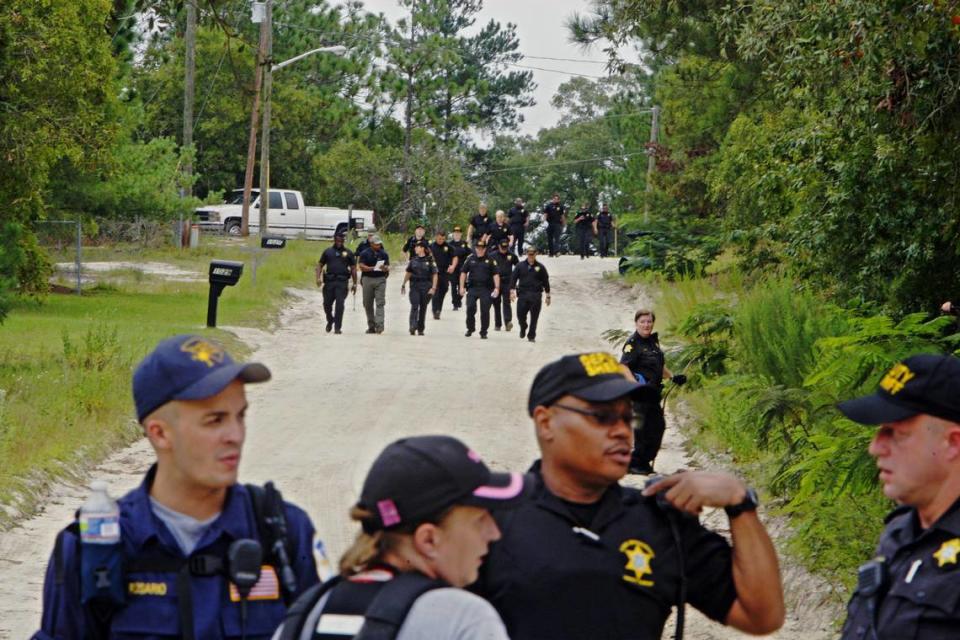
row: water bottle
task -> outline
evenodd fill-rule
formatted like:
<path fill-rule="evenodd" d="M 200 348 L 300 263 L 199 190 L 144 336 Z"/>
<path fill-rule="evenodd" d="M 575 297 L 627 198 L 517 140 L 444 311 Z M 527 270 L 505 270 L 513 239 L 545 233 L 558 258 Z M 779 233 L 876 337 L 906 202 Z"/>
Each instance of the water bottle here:
<path fill-rule="evenodd" d="M 122 552 L 119 505 L 108 494 L 106 481 L 95 481 L 90 484 L 91 493 L 79 512 L 79 524 L 81 544 L 81 599 L 84 604 L 93 600 L 106 603 L 122 604 L 124 600 L 124 587 L 122 565 Z"/>

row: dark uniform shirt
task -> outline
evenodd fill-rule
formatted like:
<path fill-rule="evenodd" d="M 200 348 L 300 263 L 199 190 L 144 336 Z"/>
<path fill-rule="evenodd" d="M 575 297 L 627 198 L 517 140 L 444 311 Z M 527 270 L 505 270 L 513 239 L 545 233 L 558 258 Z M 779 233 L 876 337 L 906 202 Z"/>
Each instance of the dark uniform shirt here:
<path fill-rule="evenodd" d="M 510 235 L 510 230 L 507 224 L 502 225 L 495 222 L 492 222 L 488 227 L 488 232 L 490 235 L 489 244 L 491 247 L 495 247 L 499 246 L 500 241 L 504 239 L 508 239 Z"/>
<path fill-rule="evenodd" d="M 497 263 L 489 256 L 480 257 L 475 254 L 471 254 L 465 261 L 462 271 L 467 274 L 467 288 L 482 288 L 493 289 L 495 284 L 493 276 L 497 273 Z"/>
<path fill-rule="evenodd" d="M 402 251 L 413 256 L 414 250 L 415 245 L 419 242 L 424 241 L 424 238 L 417 239 L 415 235 L 408 238 L 402 248 Z"/>
<path fill-rule="evenodd" d="M 385 249 L 374 250 L 371 246 L 358 256 L 358 262 L 370 267 L 374 267 L 378 261 L 384 261 L 384 265 L 389 265 L 389 257 Z M 386 272 L 380 271 L 368 271 L 363 273 L 363 277 L 381 278 L 387 276 Z"/>
<path fill-rule="evenodd" d="M 325 266 L 325 277 L 332 277 L 332 279 L 344 280 L 348 278 L 350 274 L 350 269 L 355 265 L 355 259 L 352 252 L 344 247 L 339 248 L 332 246 L 324 251 L 320 259 L 320 264 Z"/>
<path fill-rule="evenodd" d="M 497 251 L 493 252 L 491 256 L 497 263 L 497 271 L 501 278 L 501 283 L 506 284 L 511 276 L 514 267 L 517 263 L 518 259 L 516 255 L 510 252 L 504 253 Z"/>
<path fill-rule="evenodd" d="M 175 573 L 137 570 L 125 574 L 127 603 L 114 612 L 106 638 L 137 638 L 143 640 L 182 637 Z M 51 558 L 45 578 L 41 630 L 33 636 L 33 640 L 44 640 L 91 637 L 80 602 L 79 583 L 79 536 L 66 532 L 59 548 L 60 558 Z M 124 559 L 136 558 L 159 551 L 178 559 L 184 557 L 178 542 L 153 512 L 148 494 L 157 468 L 153 466 L 140 486 L 119 500 L 121 533 Z M 206 576 L 192 576 L 194 636 L 199 640 L 241 639 L 241 610 L 239 602 L 231 599 L 225 576 L 217 574 Z M 246 487 L 238 483 L 228 490 L 222 513 L 204 533 L 191 557 L 209 554 L 225 558 L 228 547 L 234 540 L 259 537 Z M 294 545 L 290 560 L 298 580 L 298 595 L 319 581 L 312 548 L 314 529 L 305 513 L 293 505 L 285 504 L 289 536 Z M 262 590 L 261 598 L 247 602 L 245 631 L 248 638 L 268 638 L 284 618 L 286 608 L 275 581 L 262 579 L 255 589 Z M 66 579 L 56 580 L 58 559 Z"/>
<path fill-rule="evenodd" d="M 663 373 L 665 361 L 663 352 L 660 346 L 657 333 L 652 333 L 648 338 L 642 338 L 635 332 L 626 342 L 624 346 L 620 362 L 626 365 L 633 373 L 642 375 L 647 384 L 657 387 L 662 386 Z"/>
<path fill-rule="evenodd" d="M 939 520 L 926 530 L 922 529 L 915 509 L 903 506 L 891 513 L 877 549 L 877 556 L 884 557 L 887 576 L 886 586 L 876 598 L 876 637 L 870 627 L 869 599 L 858 590 L 853 595 L 848 605 L 848 615 L 842 634 L 842 640 L 937 640 L 960 637 L 960 499 Z"/>
<path fill-rule="evenodd" d="M 508 223 L 511 228 L 522 228 L 528 220 L 528 213 L 524 207 L 513 206 L 508 213 Z"/>
<path fill-rule="evenodd" d="M 459 273 L 462 269 L 464 263 L 466 259 L 471 253 L 470 247 L 465 240 L 455 241 L 457 240 L 452 240 L 447 243 L 451 248 L 452 254 L 459 259 L 457 266 L 455 269 L 455 273 Z"/>
<path fill-rule="evenodd" d="M 477 239 L 489 232 L 489 227 L 493 222 L 489 215 L 484 216 L 477 214 L 471 218 L 470 223 L 474 228 L 473 238 Z"/>
<path fill-rule="evenodd" d="M 364 239 L 358 244 L 353 253 L 358 258 L 362 252 L 369 248 L 370 248 L 370 244 L 368 240 Z"/>
<path fill-rule="evenodd" d="M 544 212 L 548 223 L 561 223 L 566 210 L 563 204 L 550 202 L 544 208 Z"/>
<path fill-rule="evenodd" d="M 527 260 L 523 260 L 516 267 L 513 272 L 510 285 L 511 289 L 518 289 L 518 295 L 531 293 L 538 295 L 543 292 L 550 293 L 549 277 L 546 268 L 540 263 L 535 261 L 532 267 Z"/>
<path fill-rule="evenodd" d="M 578 229 L 584 230 L 592 228 L 592 225 L 594 220 L 594 216 L 589 209 L 581 209 L 577 215 L 578 218 L 582 218 L 577 224 Z"/>
<path fill-rule="evenodd" d="M 613 215 L 610 213 L 601 211 L 596 217 L 598 229 L 608 229 L 612 228 L 613 220 Z"/>
<path fill-rule="evenodd" d="M 456 254 L 450 245 L 446 243 L 440 244 L 434 241 L 430 246 L 430 251 L 436 264 L 438 271 L 445 273 Z"/>
<path fill-rule="evenodd" d="M 732 573 L 732 550 L 724 539 L 702 527 L 697 519 L 661 509 L 654 498 L 644 498 L 639 491 L 613 484 L 594 507 L 572 507 L 546 489 L 536 463 L 533 469 L 538 481 L 532 499 L 515 509 L 494 512 L 503 537 L 492 545 L 474 590 L 490 601 L 499 612 L 511 638 L 518 640 L 580 640 L 590 638 L 609 640 L 659 640 L 672 606 L 677 600 L 680 579 L 678 547 L 670 531 L 668 516 L 676 519 L 686 567 L 688 602 L 714 620 L 724 622 L 736 597 Z"/>
<path fill-rule="evenodd" d="M 432 282 L 432 276 L 438 272 L 437 267 L 433 259 L 429 256 L 414 256 L 409 262 L 407 266 L 406 271 L 411 274 L 411 281 L 416 282 Z"/>

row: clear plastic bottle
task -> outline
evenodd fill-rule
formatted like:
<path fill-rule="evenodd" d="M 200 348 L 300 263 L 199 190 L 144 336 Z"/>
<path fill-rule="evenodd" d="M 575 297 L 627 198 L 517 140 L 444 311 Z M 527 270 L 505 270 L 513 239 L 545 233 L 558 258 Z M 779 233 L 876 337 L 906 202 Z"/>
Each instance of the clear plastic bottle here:
<path fill-rule="evenodd" d="M 107 483 L 101 480 L 91 482 L 90 487 L 91 492 L 87 500 L 80 509 L 80 530 L 82 544 L 93 544 L 112 545 L 120 542 L 120 517 L 119 504 L 109 496 Z"/>
<path fill-rule="evenodd" d="M 109 496 L 106 481 L 95 481 L 90 484 L 91 494 L 81 507 L 78 514 L 81 548 L 81 601 L 85 603 L 93 600 L 121 605 L 125 600 L 120 519 L 120 511 L 118 503 Z"/>

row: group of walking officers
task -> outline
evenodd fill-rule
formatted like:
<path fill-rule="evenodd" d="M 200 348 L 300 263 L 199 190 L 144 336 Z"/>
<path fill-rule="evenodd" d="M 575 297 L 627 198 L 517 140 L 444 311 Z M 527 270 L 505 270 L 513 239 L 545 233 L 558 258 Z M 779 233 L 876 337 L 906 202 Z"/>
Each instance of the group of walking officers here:
<path fill-rule="evenodd" d="M 466 305 L 466 336 L 470 338 L 477 330 L 477 313 L 479 309 L 479 337 L 487 340 L 492 313 L 495 331 L 513 331 L 514 302 L 520 338 L 535 342 L 542 305 L 551 303 L 549 274 L 545 266 L 537 260 L 537 249 L 532 245 L 522 248 L 523 231 L 514 229 L 504 221 L 502 225 L 487 226 L 482 233 L 472 220 L 466 240 L 460 226 L 454 226 L 449 242 L 445 230 L 437 231 L 432 243 L 427 239 L 425 227 L 419 224 L 402 249 L 407 260 L 400 291 L 401 295 L 410 294 L 409 335 L 424 335 L 427 312 L 432 310 L 434 320 L 440 320 L 446 296 L 450 292 L 453 311 Z M 346 248 L 344 235 L 335 236 L 333 245 L 322 253 L 316 269 L 317 284 L 322 287 L 327 332 L 341 333 L 348 287 L 355 295 L 358 285 L 358 270 L 368 334 L 383 334 L 385 323 L 386 286 L 390 269 L 390 258 L 379 235 L 371 233 L 352 251 Z M 497 219 L 504 219 L 501 211 Z"/>
<path fill-rule="evenodd" d="M 683 610 L 688 603 L 716 621 L 755 635 L 773 632 L 784 623 L 785 610 L 776 551 L 757 513 L 758 495 L 733 474 L 687 471 L 650 479 L 642 491 L 619 484 L 631 462 L 633 406 L 657 399 L 655 385 L 637 380 L 637 371 L 603 352 L 567 355 L 542 367 L 531 384 L 527 407 L 541 456 L 525 474 L 490 471 L 476 451 L 445 435 L 402 438 L 386 447 L 371 466 L 350 516 L 359 529 L 355 542 L 342 556 L 336 576 L 321 582 L 317 567 L 328 565 L 308 514 L 282 499 L 274 487 L 238 484 L 238 473 L 246 432 L 246 384 L 266 382 L 272 374 L 262 363 L 236 363 L 220 345 L 202 336 L 180 335 L 162 341 L 135 369 L 132 389 L 138 420 L 157 457 L 141 485 L 120 499 L 116 521 L 108 527 L 109 513 L 80 510 L 80 520 L 59 533 L 45 577 L 41 628 L 32 639 L 139 638 L 329 640 L 351 637 L 410 640 L 660 639 L 672 608 L 678 610 L 676 638 L 683 635 Z M 960 563 L 960 360 L 952 356 L 919 354 L 894 365 L 873 394 L 838 404 L 839 411 L 857 423 L 879 425 L 868 450 L 878 463 L 884 493 L 900 505 L 888 519 L 875 559 L 863 565 L 842 632 L 844 640 L 943 639 L 957 637 L 960 619 L 957 591 Z M 724 508 L 729 524 L 730 541 L 701 525 L 697 516 L 706 508 Z"/>

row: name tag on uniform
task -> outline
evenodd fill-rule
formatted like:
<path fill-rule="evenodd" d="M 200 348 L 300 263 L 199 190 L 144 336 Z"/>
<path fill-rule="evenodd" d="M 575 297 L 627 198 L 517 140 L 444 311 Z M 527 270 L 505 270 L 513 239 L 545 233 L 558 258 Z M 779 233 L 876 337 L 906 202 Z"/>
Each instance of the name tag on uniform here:
<path fill-rule="evenodd" d="M 278 600 L 280 597 L 280 587 L 277 575 L 273 567 L 264 564 L 261 568 L 261 576 L 257 583 L 253 586 L 247 599 L 248 601 L 269 600 Z M 229 585 L 229 593 L 231 602 L 241 602 L 240 593 L 232 582 Z"/>
<path fill-rule="evenodd" d="M 316 629 L 317 634 L 353 636 L 359 633 L 365 621 L 364 616 L 339 614 L 322 614 L 319 620 Z"/>

